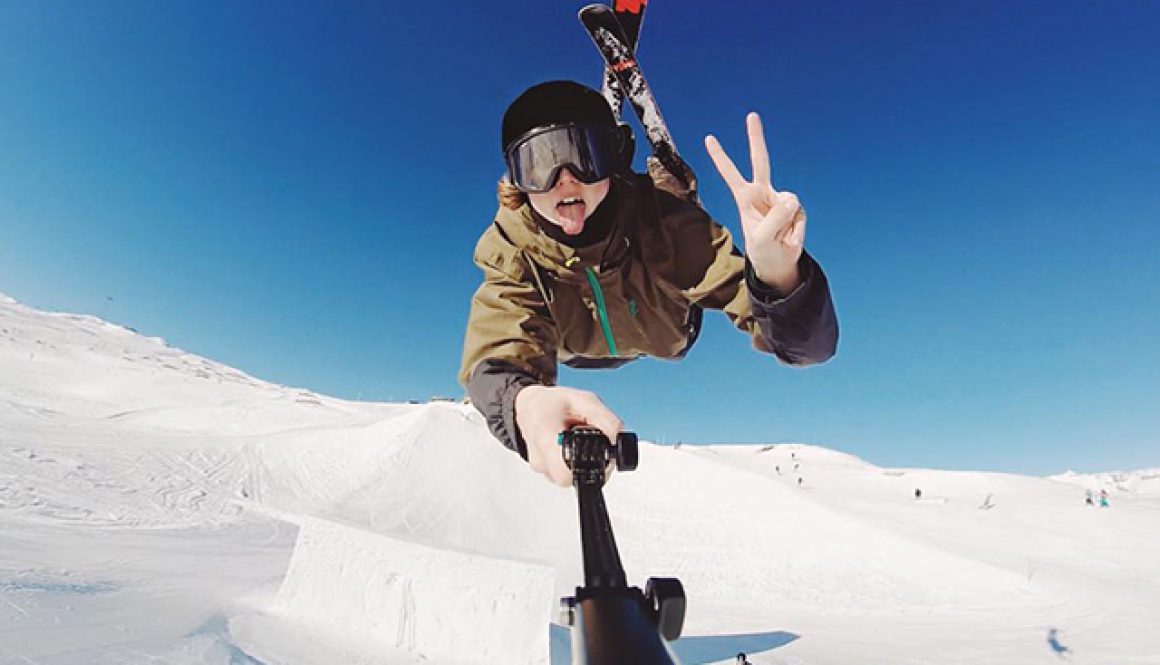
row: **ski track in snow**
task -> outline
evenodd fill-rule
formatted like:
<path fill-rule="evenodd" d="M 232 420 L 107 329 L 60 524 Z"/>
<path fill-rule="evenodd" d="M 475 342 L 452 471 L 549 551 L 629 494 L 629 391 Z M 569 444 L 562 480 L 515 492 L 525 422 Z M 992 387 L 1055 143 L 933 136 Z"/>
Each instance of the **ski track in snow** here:
<path fill-rule="evenodd" d="M 93 317 L 37 312 L 0 295 L 0 664 L 164 663 L 195 664 L 502 662 L 566 662 L 567 633 L 551 624 L 556 598 L 570 594 L 583 577 L 574 496 L 541 480 L 492 440 L 474 409 L 457 404 L 399 405 L 353 403 L 265 382 Z M 729 662 L 743 649 L 754 664 L 927 663 L 1160 663 L 1160 537 L 1154 525 L 1160 505 L 1160 470 L 1031 478 L 1005 474 L 878 468 L 846 454 L 806 445 L 660 447 L 642 443 L 640 470 L 615 477 L 605 491 L 625 569 L 634 585 L 651 575 L 680 577 L 690 598 L 686 632 L 673 648 L 685 663 Z M 1083 506 L 1085 490 L 1108 490 L 1111 508 Z"/>

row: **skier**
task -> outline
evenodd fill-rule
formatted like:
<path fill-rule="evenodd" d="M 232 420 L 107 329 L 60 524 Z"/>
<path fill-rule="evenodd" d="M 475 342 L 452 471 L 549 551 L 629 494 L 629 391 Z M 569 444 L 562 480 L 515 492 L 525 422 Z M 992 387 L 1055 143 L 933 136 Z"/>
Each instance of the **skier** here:
<path fill-rule="evenodd" d="M 1056 655 L 1062 658 L 1067 657 L 1071 652 L 1070 648 L 1062 644 L 1059 640 L 1059 631 L 1055 628 L 1050 628 L 1048 632 L 1047 641 L 1049 646 Z"/>
<path fill-rule="evenodd" d="M 752 665 L 748 660 L 746 654 L 743 652 L 739 652 L 736 656 L 736 665 Z"/>
<path fill-rule="evenodd" d="M 1091 489 L 1087 489 L 1085 493 L 1085 504 L 1090 506 L 1094 506 L 1093 493 Z"/>
<path fill-rule="evenodd" d="M 1099 495 L 1099 506 L 1103 508 L 1109 507 L 1108 493 L 1105 489 L 1101 489 Z"/>
<path fill-rule="evenodd" d="M 623 422 L 593 393 L 556 385 L 557 361 L 579 368 L 613 368 L 645 355 L 674 359 L 684 357 L 698 336 L 703 308 L 722 310 L 739 330 L 749 335 L 755 348 L 792 365 L 804 366 L 828 360 L 836 350 L 838 327 L 826 278 L 819 264 L 803 249 L 806 217 L 795 194 L 774 190 L 760 119 L 755 113 L 746 118 L 754 178 L 747 182 L 714 137 L 706 137 L 707 151 L 731 190 L 739 210 L 747 254 L 735 249 L 730 233 L 682 195 L 657 186 L 672 186 L 657 163 L 650 163 L 651 177 L 631 172 L 632 133 L 619 124 L 601 93 L 573 81 L 553 81 L 530 87 L 511 104 L 503 116 L 501 141 L 507 172 L 497 188 L 501 207 L 475 247 L 474 259 L 485 275 L 472 300 L 459 378 L 496 437 L 557 485 L 571 485 L 571 474 L 558 452 L 557 433 L 579 423 L 599 428 L 613 441 Z"/>

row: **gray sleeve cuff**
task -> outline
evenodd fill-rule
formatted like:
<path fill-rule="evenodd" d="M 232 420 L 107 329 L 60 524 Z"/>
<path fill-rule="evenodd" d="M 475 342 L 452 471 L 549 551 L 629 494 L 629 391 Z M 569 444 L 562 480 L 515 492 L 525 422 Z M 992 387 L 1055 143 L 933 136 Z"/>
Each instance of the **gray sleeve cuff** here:
<path fill-rule="evenodd" d="M 541 383 L 536 379 L 513 364 L 504 361 L 488 359 L 479 363 L 472 372 L 467 384 L 467 389 L 473 405 L 484 417 L 492 434 L 506 447 L 518 453 L 523 459 L 527 460 L 527 450 L 525 442 L 516 423 L 515 412 L 515 401 L 517 393 L 524 387 Z"/>

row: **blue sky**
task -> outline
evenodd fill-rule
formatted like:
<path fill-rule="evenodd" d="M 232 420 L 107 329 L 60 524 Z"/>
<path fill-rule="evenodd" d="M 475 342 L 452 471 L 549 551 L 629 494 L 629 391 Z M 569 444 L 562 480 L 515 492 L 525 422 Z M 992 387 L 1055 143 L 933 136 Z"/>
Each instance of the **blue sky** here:
<path fill-rule="evenodd" d="M 810 442 L 851 452 L 879 464 L 1039 473 L 1160 466 L 1160 114 L 1160 5 L 1153 2 L 697 2 L 653 0 L 638 52 L 680 149 L 701 177 L 705 207 L 737 233 L 736 209 L 700 143 L 711 131 L 745 163 L 744 113 L 762 112 L 777 186 L 797 192 L 810 212 L 807 245 L 829 274 L 843 331 L 838 356 L 825 366 L 791 370 L 755 353 L 721 316 L 712 316 L 694 353 L 682 363 L 645 360 L 615 372 L 564 372 L 562 383 L 594 390 L 641 436 L 671 442 Z M 470 252 L 495 210 L 500 115 L 510 99 L 532 83 L 559 77 L 599 85 L 600 61 L 574 17 L 578 3 L 543 3 L 31 2 L 0 0 L 0 291 L 36 307 L 97 314 L 264 378 L 348 398 L 399 400 L 463 394 L 455 380 L 469 299 L 479 280 Z"/>

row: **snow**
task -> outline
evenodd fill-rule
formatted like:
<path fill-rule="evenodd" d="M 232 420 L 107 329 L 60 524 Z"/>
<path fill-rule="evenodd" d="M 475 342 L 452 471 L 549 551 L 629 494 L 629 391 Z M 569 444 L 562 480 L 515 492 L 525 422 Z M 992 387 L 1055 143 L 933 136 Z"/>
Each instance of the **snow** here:
<path fill-rule="evenodd" d="M 549 566 L 497 559 L 417 544 L 325 520 L 307 519 L 302 523 L 290 567 L 268 618 L 247 617 L 238 627 L 239 631 L 277 629 L 280 623 L 302 622 L 308 634 L 313 627 L 327 627 L 334 641 L 344 642 L 349 652 L 370 660 L 394 651 L 397 658 L 409 652 L 438 657 L 439 662 L 538 662 L 548 650 L 548 636 L 543 619 L 553 609 L 553 571 Z M 322 663 L 350 660 L 320 654 Z M 487 599 L 491 602 L 463 602 L 471 598 Z M 278 660 L 291 660 L 297 649 Z"/>
<path fill-rule="evenodd" d="M 0 663 L 566 663 L 568 632 L 553 623 L 557 601 L 583 581 L 575 497 L 532 474 L 523 462 L 494 442 L 471 406 L 449 403 L 406 405 L 349 402 L 267 382 L 92 317 L 38 312 L 0 294 Z M 847 454 L 803 444 L 670 447 L 642 443 L 640 468 L 615 477 L 605 491 L 623 563 L 634 585 L 651 575 L 680 577 L 690 600 L 684 636 L 673 647 L 684 663 L 730 662 L 742 650 L 757 664 L 936 663 L 1160 663 L 1160 469 L 1034 478 L 994 473 L 880 468 Z M 1109 492 L 1108 509 L 1084 505 L 1085 490 Z"/>

